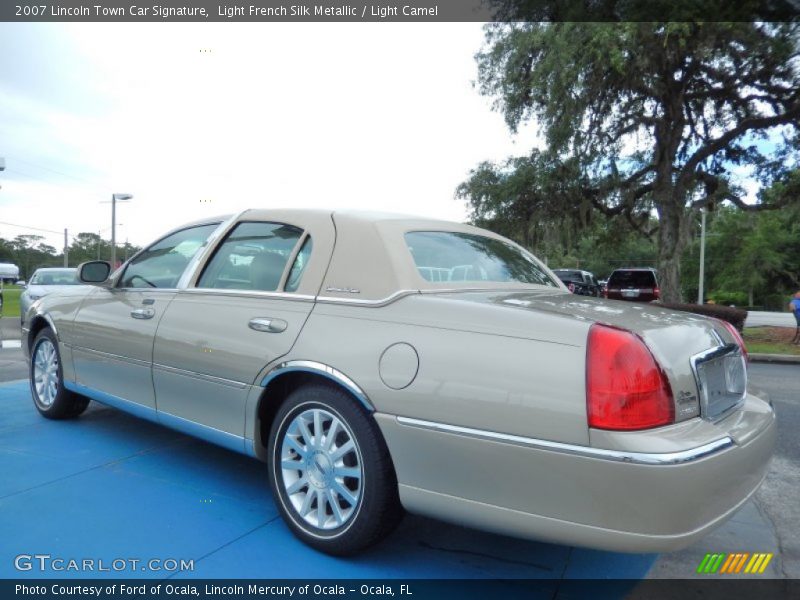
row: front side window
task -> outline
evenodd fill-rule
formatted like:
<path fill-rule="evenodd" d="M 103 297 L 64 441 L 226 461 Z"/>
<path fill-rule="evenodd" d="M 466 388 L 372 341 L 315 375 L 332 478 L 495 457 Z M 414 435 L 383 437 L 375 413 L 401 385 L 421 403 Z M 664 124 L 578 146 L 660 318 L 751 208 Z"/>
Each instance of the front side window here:
<path fill-rule="evenodd" d="M 181 230 L 160 240 L 136 256 L 127 267 L 119 283 L 119 287 L 128 288 L 161 288 L 170 289 L 175 288 L 183 272 L 214 230 L 218 227 L 218 223 Z"/>
<path fill-rule="evenodd" d="M 217 250 L 198 281 L 197 287 L 202 288 L 266 291 L 277 291 L 284 271 L 291 255 L 303 231 L 296 227 L 278 223 L 256 222 L 245 222 L 237 225 Z"/>
<path fill-rule="evenodd" d="M 430 231 L 408 232 L 405 239 L 419 273 L 426 281 L 439 283 L 460 282 L 516 282 L 528 284 L 536 284 L 557 287 L 556 283 L 546 274 L 533 257 L 514 246 L 503 241 L 479 235 L 457 232 Z"/>

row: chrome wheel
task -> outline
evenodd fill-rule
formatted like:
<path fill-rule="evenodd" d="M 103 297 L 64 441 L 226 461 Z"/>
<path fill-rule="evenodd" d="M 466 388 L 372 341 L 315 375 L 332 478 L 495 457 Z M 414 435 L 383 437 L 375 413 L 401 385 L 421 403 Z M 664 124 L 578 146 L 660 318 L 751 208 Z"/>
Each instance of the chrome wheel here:
<path fill-rule="evenodd" d="M 331 530 L 344 526 L 357 511 L 362 495 L 363 463 L 359 448 L 352 432 L 339 416 L 323 408 L 313 408 L 304 411 L 293 418 L 281 439 L 280 464 L 283 485 L 286 495 L 297 513 L 306 523 L 318 529 Z"/>
<path fill-rule="evenodd" d="M 58 355 L 55 346 L 49 339 L 44 337 L 36 347 L 34 354 L 33 361 L 34 370 L 33 375 L 36 400 L 43 408 L 49 408 L 53 403 L 56 397 L 58 390 L 58 366 L 59 368 Z"/>

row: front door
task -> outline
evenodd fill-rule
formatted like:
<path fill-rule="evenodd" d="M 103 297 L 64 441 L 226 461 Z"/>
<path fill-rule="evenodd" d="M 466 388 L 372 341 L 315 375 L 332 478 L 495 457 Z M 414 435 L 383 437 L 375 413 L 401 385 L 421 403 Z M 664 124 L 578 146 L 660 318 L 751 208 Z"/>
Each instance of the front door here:
<path fill-rule="evenodd" d="M 111 288 L 99 287 L 85 300 L 75 319 L 72 355 L 78 385 L 93 391 L 110 403 L 125 402 L 128 409 L 144 408 L 142 416 L 147 416 L 147 409 L 156 409 L 152 378 L 152 362 L 153 340 L 160 320 L 175 297 L 178 282 L 189 263 L 219 224 L 211 224 L 181 230 L 160 240 L 133 258 Z"/>
<path fill-rule="evenodd" d="M 196 434 L 203 435 L 196 425 L 216 442 L 229 446 L 240 444 L 244 433 L 244 416 L 248 392 L 265 365 L 290 351 L 313 307 L 314 297 L 296 293 L 312 252 L 312 237 L 301 228 L 282 223 L 262 222 L 242 222 L 237 225 L 220 244 L 199 277 L 196 286 L 180 291 L 170 305 L 160 324 L 155 342 L 153 375 L 160 420 L 175 427 L 190 429 Z"/>

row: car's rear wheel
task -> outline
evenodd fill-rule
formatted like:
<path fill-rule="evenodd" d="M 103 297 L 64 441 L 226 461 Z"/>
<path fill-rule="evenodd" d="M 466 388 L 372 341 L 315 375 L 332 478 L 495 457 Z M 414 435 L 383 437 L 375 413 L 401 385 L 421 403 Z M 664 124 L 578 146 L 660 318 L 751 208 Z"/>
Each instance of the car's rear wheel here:
<path fill-rule="evenodd" d="M 391 532 L 402 516 L 394 470 L 386 445 L 374 420 L 344 391 L 327 385 L 310 384 L 293 391 L 279 409 L 274 421 L 269 441 L 270 483 L 283 519 L 296 535 L 306 543 L 329 554 L 344 555 L 355 553 L 379 541 Z"/>
<path fill-rule="evenodd" d="M 88 407 L 89 399 L 71 392 L 64 388 L 62 363 L 55 334 L 49 328 L 45 328 L 37 335 L 32 348 L 30 366 L 30 385 L 32 397 L 37 410 L 44 416 L 51 419 L 63 419 L 77 417 Z"/>

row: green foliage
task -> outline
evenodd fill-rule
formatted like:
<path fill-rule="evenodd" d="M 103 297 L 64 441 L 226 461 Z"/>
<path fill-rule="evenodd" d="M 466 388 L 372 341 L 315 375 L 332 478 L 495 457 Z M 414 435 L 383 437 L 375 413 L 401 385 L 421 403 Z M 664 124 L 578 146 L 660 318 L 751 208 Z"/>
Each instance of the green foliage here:
<path fill-rule="evenodd" d="M 21 289 L 11 286 L 6 286 L 3 290 L 3 304 L 0 313 L 3 317 L 20 317 L 20 312 L 19 299 L 22 291 Z"/>
<path fill-rule="evenodd" d="M 722 290 L 719 290 L 708 294 L 708 298 L 718 305 L 743 307 L 748 305 L 748 295 L 744 292 L 730 292 Z"/>
<path fill-rule="evenodd" d="M 35 270 L 42 267 L 56 267 L 63 266 L 63 253 L 51 246 L 43 243 L 44 237 L 36 235 L 20 235 L 11 240 L 0 239 L 0 261 L 13 263 L 20 267 L 20 277 L 28 280 Z M 75 236 L 69 247 L 69 266 L 74 267 L 83 262 L 98 259 L 109 260 L 111 247 L 110 242 L 101 238 L 98 234 L 83 232 Z M 121 258 L 133 256 L 140 248 L 127 243 L 118 246 L 117 255 Z"/>
<path fill-rule="evenodd" d="M 476 222 L 484 219 L 486 206 L 475 192 L 478 172 L 485 176 L 479 197 L 497 197 L 491 186 L 502 189 L 503 204 L 516 209 L 501 219 L 510 231 L 517 214 L 535 215 L 520 227 L 528 230 L 541 213 L 544 221 L 557 222 L 557 214 L 574 217 L 574 189 L 568 194 L 542 194 L 550 187 L 559 187 L 550 176 L 562 168 L 573 175 L 570 187 L 580 186 L 587 205 L 648 235 L 653 233 L 653 214 L 657 215 L 658 260 L 666 298 L 674 300 L 680 296 L 680 258 L 691 239 L 691 228 L 697 208 L 728 202 L 744 207 L 744 193 L 731 173 L 737 165 L 746 165 L 772 192 L 761 197 L 763 207 L 775 208 L 796 200 L 799 175 L 785 172 L 797 155 L 796 135 L 800 120 L 797 23 L 733 22 L 625 22 L 532 22 L 561 10 L 552 3 L 499 0 L 492 3 L 516 21 L 486 25 L 486 46 L 477 56 L 479 90 L 492 99 L 511 130 L 535 117 L 547 139 L 546 175 L 511 173 L 516 168 L 526 171 L 541 166 L 538 158 L 509 160 L 498 173 L 498 167 L 481 165 L 457 193 L 472 205 Z M 625 8 L 625 4 L 611 1 L 593 5 L 610 16 Z M 685 17 L 691 3 L 675 2 L 673 8 Z M 592 224 L 589 216 L 581 214 L 580 225 Z M 783 133 L 764 142 L 769 131 Z M 528 182 L 537 192 L 526 195 Z M 770 269 L 778 268 L 770 257 Z M 672 10 L 667 2 L 660 9 Z"/>
<path fill-rule="evenodd" d="M 756 306 L 783 311 L 784 299 L 800 286 L 800 207 L 793 206 L 777 211 L 753 213 L 741 212 L 729 207 L 723 207 L 710 214 L 707 224 L 706 259 L 706 297 L 719 303 L 740 306 Z M 696 238 L 684 258 L 684 268 L 687 297 L 696 298 L 699 256 L 699 238 Z"/>
<path fill-rule="evenodd" d="M 581 193 L 578 183 L 579 174 L 574 163 L 559 161 L 552 156 L 534 150 L 530 156 L 511 158 L 502 164 L 484 162 L 470 172 L 470 177 L 457 188 L 456 196 L 468 201 L 471 221 L 480 226 L 488 228 L 514 239 L 524 246 L 530 248 L 557 244 L 560 240 L 555 239 L 553 233 L 557 231 L 560 235 L 577 237 L 577 232 L 588 224 L 591 208 L 587 200 Z"/>

